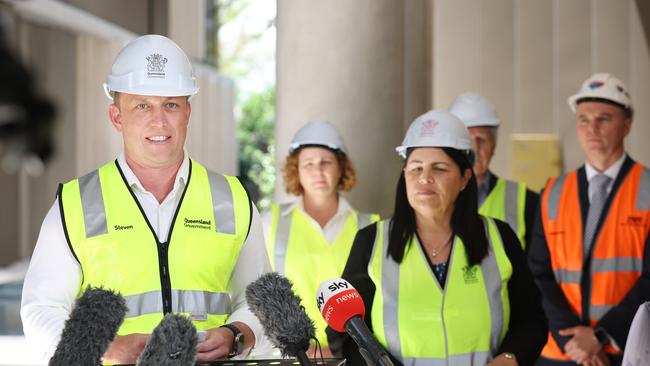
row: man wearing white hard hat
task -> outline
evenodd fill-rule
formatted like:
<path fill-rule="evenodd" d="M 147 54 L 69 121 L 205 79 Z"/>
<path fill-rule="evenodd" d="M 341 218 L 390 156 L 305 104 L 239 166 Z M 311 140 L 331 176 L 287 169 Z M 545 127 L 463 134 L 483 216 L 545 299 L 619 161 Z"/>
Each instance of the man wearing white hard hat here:
<path fill-rule="evenodd" d="M 611 74 L 598 73 L 586 80 L 579 91 L 568 99 L 571 109 L 575 112 L 578 141 L 585 155 L 585 165 L 562 176 L 551 178 L 543 191 L 529 254 L 529 264 L 543 297 L 543 304 L 549 323 L 550 334 L 538 365 L 620 365 L 629 329 L 636 310 L 644 302 L 650 299 L 650 170 L 633 160 L 625 151 L 624 142 L 632 127 L 633 107 L 625 85 Z"/>
<path fill-rule="evenodd" d="M 196 359 L 204 360 L 247 355 L 250 351 L 262 352 L 269 347 L 260 324 L 248 308 L 244 295 L 246 285 L 271 268 L 264 247 L 260 216 L 238 178 L 211 172 L 189 157 L 184 148 L 191 107 L 188 99 L 199 91 L 191 63 L 183 51 L 170 39 L 157 35 L 147 35 L 136 39 L 124 47 L 116 58 L 104 88 L 112 103 L 107 110 L 111 123 L 123 139 L 123 150 L 116 160 L 59 187 L 56 201 L 44 220 L 24 284 L 21 313 L 26 337 L 45 360 L 52 355 L 77 296 L 88 286 L 110 289 L 123 294 L 129 312 L 104 357 L 104 362 L 135 363 L 153 329 L 168 312 L 188 315 L 201 335 Z"/>
<path fill-rule="evenodd" d="M 526 244 L 530 242 L 532 227 L 540 195 L 528 189 L 525 184 L 504 179 L 497 176 L 489 169 L 491 160 L 496 149 L 498 130 L 501 121 L 492 105 L 480 94 L 473 92 L 466 92 L 456 97 L 450 106 L 449 111 L 461 119 L 469 131 L 476 153 L 476 159 L 473 167 L 478 183 L 478 194 L 479 212 L 483 215 L 499 219 L 508 223 L 519 238 L 522 248 L 526 249 Z"/>
<path fill-rule="evenodd" d="M 395 195 L 395 207 L 391 218 L 370 225 L 357 233 L 343 276 L 359 291 L 365 305 L 365 321 L 379 342 L 391 355 L 395 365 L 528 366 L 535 362 L 546 339 L 547 329 L 539 294 L 527 267 L 525 255 L 515 234 L 508 224 L 479 214 L 477 202 L 477 186 L 472 168 L 473 153 L 471 138 L 463 123 L 448 111 L 433 110 L 421 115 L 411 124 L 401 145 L 395 149 L 404 160 L 403 168 L 400 172 Z M 328 330 L 331 344 L 340 344 L 340 351 L 351 366 L 364 364 L 356 343 L 347 335 Z"/>
<path fill-rule="evenodd" d="M 330 356 L 327 338 L 325 334 L 326 324 L 314 300 L 316 288 L 323 282 L 341 275 L 355 235 L 358 230 L 378 220 L 378 215 L 358 212 L 340 193 L 349 191 L 356 185 L 356 177 L 351 158 L 342 138 L 334 126 L 328 122 L 314 121 L 306 124 L 297 131 L 290 144 L 283 171 L 286 192 L 298 198 L 287 203 L 273 205 L 270 211 L 262 215 L 268 253 L 274 270 L 286 276 L 292 281 L 296 292 L 303 300 L 302 304 L 316 327 L 316 337 L 323 348 L 325 356 Z"/>

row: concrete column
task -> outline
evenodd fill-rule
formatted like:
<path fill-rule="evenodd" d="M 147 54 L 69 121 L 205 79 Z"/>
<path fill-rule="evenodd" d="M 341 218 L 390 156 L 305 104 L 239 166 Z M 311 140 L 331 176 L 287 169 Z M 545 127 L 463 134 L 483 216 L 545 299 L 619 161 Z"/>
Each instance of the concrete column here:
<path fill-rule="evenodd" d="M 306 122 L 312 120 L 328 120 L 339 129 L 350 151 L 350 156 L 357 171 L 358 185 L 348 196 L 355 208 L 387 215 L 392 211 L 395 187 L 402 163 L 393 149 L 402 141 L 405 125 L 427 109 L 428 81 L 421 76 L 427 75 L 427 31 L 426 1 L 409 1 L 408 5 L 401 1 L 385 0 L 332 1 L 278 0 L 277 30 L 276 163 L 277 170 L 276 199 L 281 202 L 287 199 L 284 189 L 281 170 L 287 155 L 287 146 L 295 132 Z M 406 20 L 405 14 L 415 15 Z M 407 33 L 412 37 L 405 41 Z"/>
<path fill-rule="evenodd" d="M 435 0 L 433 4 L 434 26 L 433 51 L 433 104 L 438 108 L 447 107 L 455 95 L 466 90 L 475 90 L 485 95 L 495 106 L 502 120 L 496 154 L 491 164 L 493 171 L 504 177 L 511 177 L 512 159 L 511 133 L 553 133 L 560 137 L 564 170 L 571 170 L 584 163 L 584 154 L 576 142 L 575 117 L 567 105 L 567 98 L 578 90 L 582 82 L 593 72 L 608 72 L 614 74 L 627 84 L 637 113 L 631 134 L 626 141 L 626 149 L 636 159 L 645 164 L 650 160 L 650 151 L 645 140 L 650 127 L 645 121 L 650 110 L 645 102 L 650 92 L 650 55 L 643 21 L 648 19 L 647 10 L 639 1 L 577 0 L 572 1 L 498 0 L 490 1 L 489 6 L 482 0 Z"/>
<path fill-rule="evenodd" d="M 211 169 L 224 174 L 236 175 L 238 171 L 238 161 L 236 131 L 236 126 L 234 118 L 234 86 L 232 80 L 219 74 L 214 68 L 196 64 L 195 69 L 200 89 L 199 93 L 191 99 L 192 113 L 185 146 L 190 156 Z"/>
<path fill-rule="evenodd" d="M 205 13 L 206 5 L 206 0 L 191 1 L 177 0 L 168 0 L 168 21 L 168 37 L 174 40 L 186 53 L 192 59 L 197 60 L 201 60 L 205 59 L 206 38 L 205 34 L 206 22 L 206 17 Z"/>

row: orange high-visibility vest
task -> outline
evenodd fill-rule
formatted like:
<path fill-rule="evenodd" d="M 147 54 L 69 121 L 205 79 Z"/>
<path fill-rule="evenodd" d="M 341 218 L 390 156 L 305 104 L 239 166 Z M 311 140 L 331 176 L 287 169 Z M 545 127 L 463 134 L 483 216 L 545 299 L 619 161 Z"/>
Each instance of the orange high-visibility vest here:
<path fill-rule="evenodd" d="M 549 180 L 542 197 L 542 219 L 545 236 L 555 277 L 573 313 L 583 319 L 588 319 L 592 327 L 612 308 L 618 304 L 641 276 L 644 247 L 650 228 L 650 170 L 635 162 L 618 188 L 610 193 L 615 195 L 612 199 L 608 210 L 601 215 L 601 228 L 594 238 L 591 251 L 592 255 L 584 262 L 583 249 L 583 219 L 580 206 L 577 171 Z M 566 360 L 570 358 L 563 353 L 549 332 L 549 338 L 541 356 L 553 359 Z M 590 298 L 582 299 L 581 279 L 587 275 L 590 283 Z M 610 353 L 617 353 L 609 344 L 605 350 Z M 583 306 L 583 301 L 589 301 L 588 305 Z M 583 314 L 583 309 L 588 310 L 587 314 Z"/>

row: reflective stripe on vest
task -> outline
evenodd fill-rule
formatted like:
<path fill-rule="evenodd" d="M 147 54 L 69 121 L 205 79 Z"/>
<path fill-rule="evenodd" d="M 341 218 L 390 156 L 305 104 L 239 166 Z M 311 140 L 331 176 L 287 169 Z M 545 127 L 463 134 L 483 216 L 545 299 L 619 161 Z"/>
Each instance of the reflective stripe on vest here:
<path fill-rule="evenodd" d="M 484 218 L 485 227 L 489 240 L 489 253 L 479 266 L 468 266 L 462 241 L 456 236 L 452 250 L 445 288 L 441 288 L 430 269 L 426 257 L 415 237 L 410 243 L 401 264 L 388 257 L 388 243 L 390 220 L 379 222 L 375 243 L 369 266 L 369 273 L 377 288 L 372 308 L 372 323 L 378 340 L 396 357 L 406 365 L 467 365 L 484 364 L 495 354 L 506 332 L 510 317 L 507 283 L 512 273 L 512 267 L 507 257 L 497 228 L 492 219 Z M 431 291 L 433 296 L 421 296 Z M 415 309 L 412 302 L 418 302 Z"/>
<path fill-rule="evenodd" d="M 172 306 L 175 312 L 186 313 L 197 316 L 201 316 L 201 314 L 229 314 L 232 312 L 230 296 L 226 293 L 213 293 L 206 291 L 184 290 L 172 290 Z M 125 298 L 128 309 L 126 318 L 136 317 L 141 315 L 164 312 L 160 300 L 162 296 L 161 291 L 151 291 L 149 292 L 127 296 Z"/>
<path fill-rule="evenodd" d="M 328 243 L 319 228 L 315 227 L 311 219 L 300 209 L 294 208 L 287 213 L 292 204 L 274 205 L 271 210 L 272 214 L 272 219 L 267 246 L 269 256 L 273 258 L 272 263 L 272 269 L 292 280 L 294 292 L 303 300 L 303 305 L 307 313 L 316 325 L 316 337 L 322 345 L 328 345 L 325 332 L 326 324 L 322 317 L 314 300 L 316 290 L 321 283 L 329 279 L 341 276 L 345 266 L 355 236 L 363 221 L 369 223 L 379 220 L 378 215 L 350 213 L 342 229 L 333 243 Z"/>
<path fill-rule="evenodd" d="M 272 264 L 274 270 L 283 275 L 285 274 L 285 261 L 291 226 L 292 219 L 281 219 L 281 213 L 286 211 L 292 204 L 290 203 L 272 207 L 274 217 L 273 217 L 275 228 L 271 228 L 272 234 L 271 235 L 275 237 L 275 243 L 274 250 L 272 254 L 274 261 Z"/>
<path fill-rule="evenodd" d="M 377 215 L 361 213 L 357 213 L 357 224 L 358 230 L 362 229 L 374 222 L 378 220 L 378 216 Z"/>
<path fill-rule="evenodd" d="M 209 172 L 198 163 L 190 161 L 190 173 L 166 243 L 160 243 L 115 162 L 110 163 L 91 173 L 63 185 L 60 198 L 64 223 L 72 248 L 81 265 L 83 276 L 80 292 L 87 286 L 100 286 L 120 292 L 126 299 L 129 313 L 117 334 L 150 333 L 163 317 L 163 299 L 168 299 L 171 311 L 189 315 L 199 330 L 214 328 L 224 323 L 231 311 L 231 301 L 228 289 L 228 284 L 247 234 L 250 220 L 250 208 L 247 194 L 238 179 Z"/>
<path fill-rule="evenodd" d="M 487 352 L 477 352 L 469 354 L 450 355 L 446 358 L 406 358 L 402 359 L 403 366 L 451 366 L 484 365 L 488 363 L 491 358 L 490 354 Z"/>
<path fill-rule="evenodd" d="M 107 234 L 108 230 L 106 222 L 106 217 L 102 192 L 98 174 L 99 170 L 95 170 L 79 178 L 79 189 L 81 194 L 86 235 L 89 238 L 99 235 Z M 219 232 L 235 234 L 235 224 L 234 211 L 230 186 L 225 176 L 209 171 L 208 174 L 212 196 L 212 200 L 215 222 L 219 223 L 218 228 L 215 224 L 215 230 Z"/>
<path fill-rule="evenodd" d="M 523 249 L 526 245 L 525 240 L 526 230 L 525 213 L 526 185 L 524 184 L 498 178 L 496 184 L 490 192 L 481 206 L 478 212 L 482 215 L 498 219 L 507 222 L 518 237 Z"/>
<path fill-rule="evenodd" d="M 634 285 L 641 275 L 645 242 L 650 231 L 650 172 L 639 164 L 634 164 L 627 173 L 617 190 L 611 192 L 609 211 L 602 214 L 600 230 L 594 240 L 594 244 L 589 259 L 589 273 L 584 273 L 583 233 L 583 221 L 579 198 L 578 176 L 577 171 L 550 180 L 542 195 L 542 221 L 553 271 L 557 282 L 574 314 L 593 325 L 597 323 L 612 307 L 617 305 Z M 542 353 L 546 358 L 565 360 L 570 359 L 562 351 L 550 335 L 549 340 Z M 581 282 L 584 275 L 589 276 L 590 288 L 589 304 L 583 304 Z M 586 306 L 588 314 L 582 314 Z M 613 348 L 607 348 L 607 352 L 613 352 Z"/>
<path fill-rule="evenodd" d="M 81 193 L 81 199 L 83 210 L 86 237 L 90 238 L 100 235 L 107 234 L 108 230 L 101 187 L 98 170 L 87 174 L 79 179 L 79 189 Z"/>

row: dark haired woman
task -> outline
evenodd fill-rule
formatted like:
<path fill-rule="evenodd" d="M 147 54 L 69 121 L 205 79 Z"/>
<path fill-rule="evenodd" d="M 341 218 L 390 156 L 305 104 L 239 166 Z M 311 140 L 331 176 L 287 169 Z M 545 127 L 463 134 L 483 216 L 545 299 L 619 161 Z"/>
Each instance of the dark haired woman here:
<path fill-rule="evenodd" d="M 378 215 L 363 214 L 356 211 L 338 192 L 343 191 L 350 191 L 356 183 L 355 172 L 342 139 L 336 129 L 328 122 L 310 122 L 301 128 L 294 137 L 289 148 L 289 153 L 284 166 L 284 183 L 287 192 L 299 198 L 291 203 L 273 206 L 270 212 L 265 214 L 262 218 L 269 255 L 273 269 L 289 278 L 293 283 L 295 292 L 303 299 L 302 304 L 315 324 L 317 338 L 328 356 L 327 339 L 325 332 L 326 324 L 319 312 L 315 301 L 316 291 L 321 283 L 332 278 L 341 276 L 354 238 L 358 230 L 379 219 Z"/>
<path fill-rule="evenodd" d="M 411 365 L 491 365 L 533 365 L 546 340 L 547 330 L 539 293 L 527 268 L 525 258 L 517 237 L 506 223 L 478 215 L 476 182 L 471 168 L 473 156 L 470 136 L 461 121 L 446 111 L 430 111 L 416 119 L 411 125 L 402 144 L 396 150 L 406 161 L 398 183 L 393 217 L 369 226 L 357 234 L 343 276 L 359 290 L 366 305 L 366 321 L 378 340 L 392 356 L 396 364 Z M 328 330 L 331 347 L 335 354 L 343 354 L 351 365 L 363 365 L 355 343 L 345 335 Z"/>

